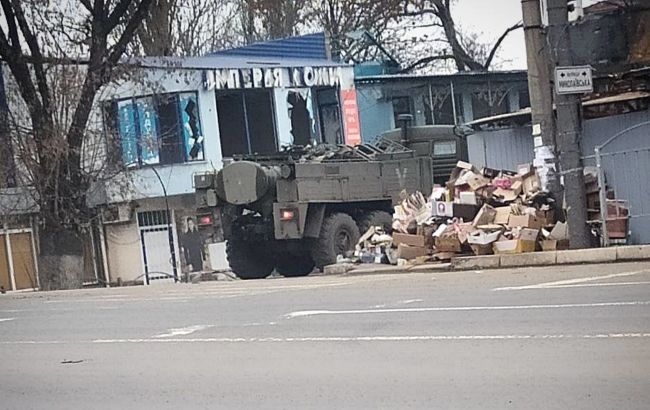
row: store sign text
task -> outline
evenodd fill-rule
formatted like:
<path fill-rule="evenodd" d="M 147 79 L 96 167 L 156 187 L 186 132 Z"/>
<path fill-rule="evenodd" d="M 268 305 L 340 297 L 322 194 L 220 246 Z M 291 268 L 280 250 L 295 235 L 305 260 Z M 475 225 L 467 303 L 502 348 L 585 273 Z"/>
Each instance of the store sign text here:
<path fill-rule="evenodd" d="M 342 73 L 341 67 L 302 67 L 300 68 L 267 68 L 237 69 L 218 69 L 204 72 L 204 86 L 207 90 L 218 89 L 265 88 L 282 88 L 328 86 L 336 86 L 340 85 Z"/>

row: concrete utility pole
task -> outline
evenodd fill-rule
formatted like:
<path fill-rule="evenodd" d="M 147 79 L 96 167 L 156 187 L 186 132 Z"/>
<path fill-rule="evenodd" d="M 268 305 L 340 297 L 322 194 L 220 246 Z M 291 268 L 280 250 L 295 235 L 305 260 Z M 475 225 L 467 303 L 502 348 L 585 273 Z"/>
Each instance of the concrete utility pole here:
<path fill-rule="evenodd" d="M 535 158 L 534 164 L 540 177 L 543 188 L 549 191 L 556 202 L 560 210 L 562 206 L 562 189 L 557 172 L 558 168 L 558 163 L 556 155 L 555 120 L 553 113 L 553 95 L 551 79 L 551 59 L 546 34 L 543 30 L 540 0 L 521 0 L 527 59 L 528 73 L 528 82 L 531 110 Z M 557 215 L 563 220 L 563 215 Z"/>
<path fill-rule="evenodd" d="M 576 94 L 561 95 L 555 92 L 555 100 L 557 115 L 557 142 L 560 160 L 560 166 L 564 181 L 565 203 L 567 210 L 567 220 L 569 227 L 571 248 L 587 248 L 591 246 L 590 233 L 587 223 L 586 199 L 580 143 L 582 129 L 581 106 L 580 96 Z M 573 62 L 573 56 L 570 49 L 570 42 L 568 34 L 568 0 L 547 0 L 547 6 L 549 26 L 549 43 L 551 47 L 551 56 L 555 66 L 571 66 Z"/>

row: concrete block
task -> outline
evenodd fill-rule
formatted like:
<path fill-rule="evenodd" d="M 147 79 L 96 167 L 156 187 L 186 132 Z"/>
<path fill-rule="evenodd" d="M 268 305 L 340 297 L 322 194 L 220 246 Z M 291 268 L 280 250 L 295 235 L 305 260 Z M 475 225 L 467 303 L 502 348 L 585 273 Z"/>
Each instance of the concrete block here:
<path fill-rule="evenodd" d="M 323 271 L 325 275 L 337 275 L 344 274 L 353 269 L 354 269 L 355 265 L 351 263 L 339 263 L 337 264 L 336 264 L 325 266 Z"/>
<path fill-rule="evenodd" d="M 543 266 L 554 265 L 556 262 L 556 251 L 550 251 L 548 252 L 535 252 L 516 254 L 500 255 L 500 266 L 503 267 L 538 266 Z"/>
<path fill-rule="evenodd" d="M 625 246 L 615 247 L 617 254 L 616 260 L 620 261 L 633 260 L 637 260 L 650 259 L 650 245 L 639 245 L 635 246 Z"/>
<path fill-rule="evenodd" d="M 485 255 L 483 256 L 466 257 L 452 258 L 451 265 L 454 270 L 465 270 L 482 269 L 499 268 L 500 264 L 500 259 L 499 255 Z"/>
<path fill-rule="evenodd" d="M 615 247 L 605 248 L 583 249 L 561 251 L 557 251 L 557 264 L 566 264 L 589 263 L 614 262 L 617 257 L 617 252 Z"/>
<path fill-rule="evenodd" d="M 407 271 L 410 266 L 411 265 L 397 266 L 381 264 L 364 264 L 360 265 L 355 265 L 355 267 L 347 272 L 349 274 L 370 274 L 391 273 Z"/>
<path fill-rule="evenodd" d="M 440 272 L 449 271 L 451 268 L 451 263 L 427 263 L 408 267 L 408 272 Z"/>

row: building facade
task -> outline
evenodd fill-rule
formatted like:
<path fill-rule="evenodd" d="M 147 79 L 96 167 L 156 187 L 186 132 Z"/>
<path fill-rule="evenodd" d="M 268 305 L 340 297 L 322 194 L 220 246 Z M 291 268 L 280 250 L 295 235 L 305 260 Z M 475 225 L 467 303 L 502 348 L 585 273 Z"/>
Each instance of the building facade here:
<path fill-rule="evenodd" d="M 458 125 L 480 118 L 516 111 L 530 105 L 527 82 L 527 75 L 525 71 L 509 71 L 505 72 L 492 71 L 488 72 L 464 72 L 446 75 L 402 75 L 404 74 L 359 76 L 355 79 L 358 96 L 363 140 L 371 141 L 383 132 L 399 127 L 398 118 L 400 114 L 409 114 L 413 116 L 413 126 L 438 125 Z"/>
<path fill-rule="evenodd" d="M 105 147 L 102 157 L 110 176 L 94 185 L 89 197 L 90 204 L 102 211 L 101 241 L 103 248 L 103 263 L 107 281 L 158 283 L 170 281 L 192 272 L 227 268 L 224 245 L 213 233 L 211 215 L 197 215 L 193 183 L 194 174 L 220 169 L 224 162 L 237 155 L 273 153 L 291 144 L 306 145 L 316 142 L 355 144 L 361 142 L 353 68 L 324 59 L 301 59 L 278 57 L 254 57 L 220 54 L 186 59 L 166 58 L 145 59 L 121 82 L 105 87 L 97 104 L 96 115 L 101 117 L 101 127 L 86 144 Z M 89 159 L 88 166 L 98 166 L 97 161 Z"/>

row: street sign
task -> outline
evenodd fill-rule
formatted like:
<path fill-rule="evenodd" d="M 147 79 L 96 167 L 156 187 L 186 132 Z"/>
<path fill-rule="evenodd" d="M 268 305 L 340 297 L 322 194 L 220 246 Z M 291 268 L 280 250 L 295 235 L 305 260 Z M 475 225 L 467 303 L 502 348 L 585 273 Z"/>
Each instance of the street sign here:
<path fill-rule="evenodd" d="M 570 66 L 566 67 L 555 67 L 555 87 L 557 94 L 577 94 L 593 92 L 592 67 L 588 66 Z"/>

